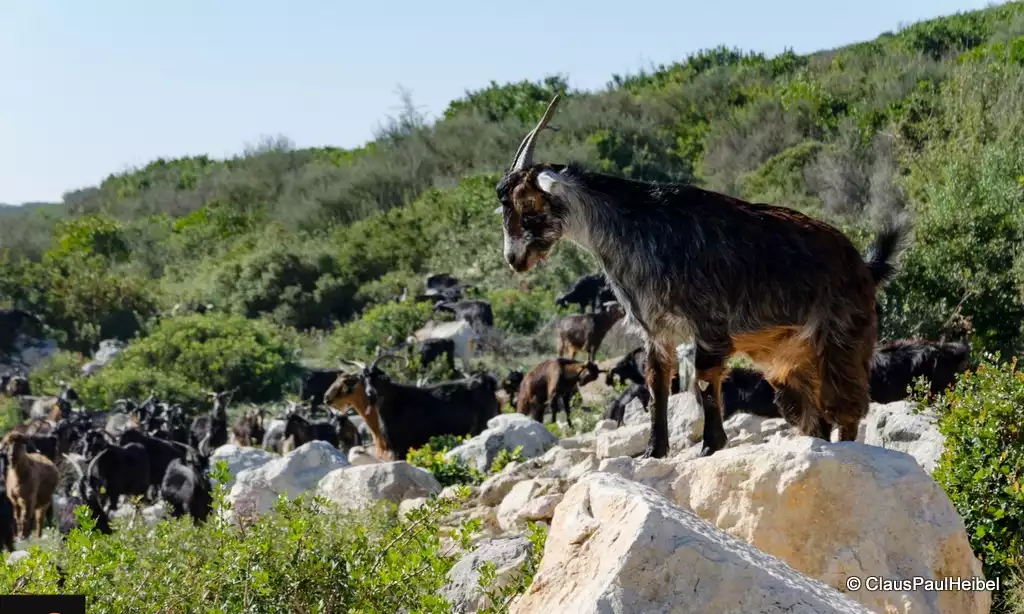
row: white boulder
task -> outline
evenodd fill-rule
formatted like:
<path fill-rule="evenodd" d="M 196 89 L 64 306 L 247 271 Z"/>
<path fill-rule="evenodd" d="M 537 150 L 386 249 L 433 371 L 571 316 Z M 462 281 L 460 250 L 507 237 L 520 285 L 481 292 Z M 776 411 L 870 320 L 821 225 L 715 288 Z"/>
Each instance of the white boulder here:
<path fill-rule="evenodd" d="M 500 537 L 481 541 L 474 550 L 461 557 L 457 563 L 449 570 L 447 583 L 440 593 L 451 605 L 451 613 L 462 614 L 478 611 L 491 605 L 491 599 L 482 592 L 479 586 L 480 568 L 487 562 L 495 564 L 495 580 L 488 590 L 496 590 L 508 585 L 521 571 L 532 551 L 532 546 L 528 539 L 521 537 Z"/>
<path fill-rule="evenodd" d="M 395 461 L 338 469 L 330 472 L 319 481 L 316 489 L 319 494 L 332 501 L 342 510 L 353 510 L 362 508 L 380 500 L 387 500 L 399 505 L 403 500 L 425 497 L 442 492 L 441 486 L 431 472 L 403 461 Z"/>
<path fill-rule="evenodd" d="M 209 458 L 211 468 L 219 461 L 223 461 L 227 463 L 230 479 L 224 486 L 229 489 L 233 486 L 237 475 L 244 470 L 257 468 L 279 457 L 260 448 L 241 446 L 234 444 L 226 444 L 217 448 Z"/>
<path fill-rule="evenodd" d="M 886 404 L 872 404 L 869 413 L 862 422 L 864 426 L 862 442 L 866 444 L 904 452 L 910 455 L 930 474 L 935 468 L 944 450 L 945 439 L 937 427 L 938 417 L 931 409 L 915 413 L 913 403 L 905 401 Z"/>
<path fill-rule="evenodd" d="M 490 419 L 486 430 L 448 452 L 446 458 L 461 458 L 470 466 L 480 471 L 487 471 L 500 451 L 505 450 L 512 452 L 517 446 L 522 446 L 521 454 L 525 460 L 539 456 L 558 443 L 558 439 L 540 423 L 527 416 L 519 414 L 501 414 Z"/>

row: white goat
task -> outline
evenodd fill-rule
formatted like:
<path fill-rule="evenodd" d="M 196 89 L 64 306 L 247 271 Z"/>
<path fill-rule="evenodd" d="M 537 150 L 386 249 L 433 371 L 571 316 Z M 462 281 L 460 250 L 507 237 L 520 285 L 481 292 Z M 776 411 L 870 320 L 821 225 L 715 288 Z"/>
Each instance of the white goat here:
<path fill-rule="evenodd" d="M 423 327 L 415 332 L 407 339 L 408 344 L 431 339 L 451 339 L 454 344 L 455 358 L 461 359 L 464 372 L 468 374 L 470 370 L 469 361 L 474 352 L 478 338 L 477 334 L 469 323 L 463 320 L 448 322 L 442 322 L 430 321 Z"/>

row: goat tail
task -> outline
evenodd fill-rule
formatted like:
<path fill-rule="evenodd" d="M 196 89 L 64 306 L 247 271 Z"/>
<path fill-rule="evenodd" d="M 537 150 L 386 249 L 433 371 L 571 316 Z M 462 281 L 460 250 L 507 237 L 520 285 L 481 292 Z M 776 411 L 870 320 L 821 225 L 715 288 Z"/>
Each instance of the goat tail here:
<path fill-rule="evenodd" d="M 893 262 L 897 255 L 903 251 L 910 228 L 905 217 L 900 217 L 886 223 L 867 249 L 864 259 L 876 286 L 882 286 L 894 276 L 897 270 Z"/>

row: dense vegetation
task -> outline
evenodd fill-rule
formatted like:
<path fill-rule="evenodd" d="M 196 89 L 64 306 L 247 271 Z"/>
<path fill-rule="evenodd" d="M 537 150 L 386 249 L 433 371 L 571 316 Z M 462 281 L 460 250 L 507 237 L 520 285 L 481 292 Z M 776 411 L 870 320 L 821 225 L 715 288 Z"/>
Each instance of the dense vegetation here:
<path fill-rule="evenodd" d="M 429 307 L 391 301 L 406 288 L 414 295 L 426 273 L 450 272 L 476 285 L 475 294 L 491 300 L 502 339 L 491 340 L 493 353 L 517 360 L 551 350 L 545 325 L 557 312 L 551 298 L 573 278 L 596 267 L 589 257 L 569 244 L 557 247 L 548 264 L 518 278 L 502 262 L 493 186 L 511 154 L 555 91 L 567 94 L 557 120 L 559 129 L 540 140 L 538 159 L 578 160 L 608 172 L 643 180 L 688 181 L 756 201 L 788 205 L 839 225 L 863 247 L 883 220 L 909 215 L 916 233 L 896 279 L 880 294 L 880 338 L 965 336 L 975 349 L 1013 357 L 1024 349 L 1024 98 L 1024 2 L 1010 2 L 993 8 L 922 22 L 871 41 L 805 56 L 787 52 L 772 58 L 728 48 L 710 49 L 654 71 L 614 77 L 602 92 L 572 91 L 561 76 L 470 91 L 433 123 L 416 113 L 411 102 L 363 148 L 293 149 L 285 140 L 271 141 L 226 161 L 202 157 L 155 161 L 143 168 L 108 177 L 95 187 L 66 194 L 62 203 L 0 209 L 0 307 L 17 306 L 37 314 L 64 350 L 34 379 L 51 389 L 105 338 L 136 339 L 106 372 L 80 386 L 90 404 L 154 390 L 185 401 L 212 387 L 243 384 L 245 397 L 258 402 L 287 392 L 298 346 L 307 357 L 330 363 L 338 355 L 365 360 L 430 317 Z M 993 362 L 970 378 L 963 392 L 946 400 L 944 426 L 952 445 L 938 474 L 969 526 L 972 541 L 988 572 L 1003 576 L 1020 565 L 1019 523 L 1024 513 L 1017 476 L 1023 468 L 1020 437 L 1011 437 L 1020 422 L 1020 374 Z M 172 305 L 192 299 L 215 305 L 221 316 L 162 320 Z M 454 483 L 477 479 L 431 449 L 419 458 Z"/>

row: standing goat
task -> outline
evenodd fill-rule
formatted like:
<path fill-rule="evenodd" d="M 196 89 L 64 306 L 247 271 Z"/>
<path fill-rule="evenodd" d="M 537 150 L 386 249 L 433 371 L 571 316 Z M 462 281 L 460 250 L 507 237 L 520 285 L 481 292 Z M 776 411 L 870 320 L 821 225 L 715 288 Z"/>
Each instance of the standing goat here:
<path fill-rule="evenodd" d="M 517 400 L 517 413 L 530 416 L 542 424 L 545 410 L 550 408 L 552 421 L 556 421 L 558 411 L 564 411 L 568 427 L 573 428 L 570 416 L 570 402 L 581 386 L 596 380 L 601 370 L 592 362 L 581 362 L 562 357 L 543 361 L 534 367 L 522 380 Z"/>
<path fill-rule="evenodd" d="M 568 353 L 570 358 L 575 359 L 576 353 L 584 351 L 587 353 L 587 360 L 591 362 L 595 360 L 596 353 L 608 332 L 620 320 L 624 317 L 625 313 L 617 302 L 610 302 L 603 305 L 601 310 L 594 313 L 586 314 L 565 316 L 559 322 L 557 328 L 558 353 L 560 357 Z"/>
<path fill-rule="evenodd" d="M 189 445 L 196 449 L 199 453 L 205 456 L 210 456 L 214 450 L 228 442 L 228 420 L 226 411 L 233 395 L 238 391 L 237 387 L 231 390 L 220 392 L 208 392 L 207 394 L 213 401 L 213 405 L 209 415 L 196 417 L 193 421 L 190 431 Z"/>
<path fill-rule="evenodd" d="M 44 456 L 26 451 L 26 438 L 19 433 L 11 432 L 6 435 L 1 444 L 7 455 L 6 487 L 8 496 L 13 504 L 18 534 L 23 538 L 28 538 L 34 519 L 37 539 L 42 536 L 43 522 L 59 480 L 59 473 L 54 463 Z"/>
<path fill-rule="evenodd" d="M 679 340 L 693 338 L 696 345 L 695 362 L 696 378 L 710 385 L 709 402 L 703 404 L 705 416 L 702 456 L 709 456 L 727 444 L 721 413 L 721 380 L 728 357 L 742 352 L 763 368 L 785 417 L 804 434 L 829 440 L 833 425 L 839 429 L 840 441 L 853 441 L 869 405 L 869 368 L 876 337 L 876 291 L 896 272 L 891 262 L 906 230 L 900 225 L 886 226 L 864 256 L 838 229 L 788 208 L 749 202 L 689 185 L 644 183 L 589 171 L 576 164 L 533 164 L 535 141 L 553 115 L 559 98 L 556 94 L 537 126 L 522 142 L 509 169 L 495 187 L 503 218 L 504 258 L 518 274 L 531 270 L 563 236 L 595 254 L 617 298 L 627 313 L 627 324 L 645 338 L 646 379 L 654 401 L 651 435 L 643 457 L 663 457 L 669 452 L 668 399 L 671 378 L 678 365 L 674 349 Z"/>

